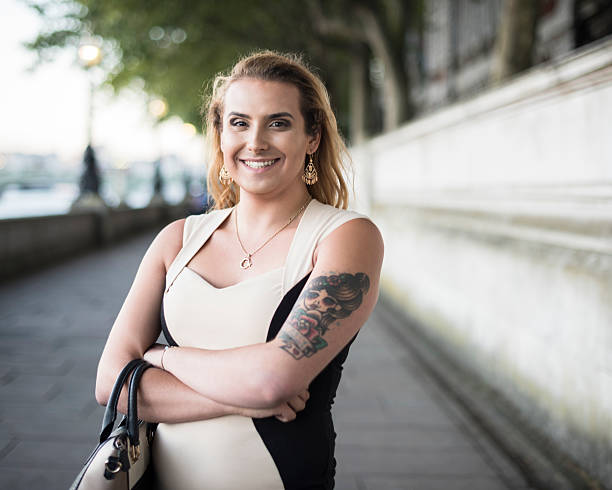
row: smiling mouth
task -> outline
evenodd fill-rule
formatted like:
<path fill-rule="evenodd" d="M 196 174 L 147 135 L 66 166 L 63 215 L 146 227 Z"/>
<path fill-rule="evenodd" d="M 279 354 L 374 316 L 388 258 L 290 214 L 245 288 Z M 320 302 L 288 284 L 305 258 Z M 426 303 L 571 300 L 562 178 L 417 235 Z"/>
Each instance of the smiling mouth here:
<path fill-rule="evenodd" d="M 276 159 L 272 159 L 263 161 L 259 160 L 240 160 L 242 163 L 251 168 L 255 169 L 259 169 L 271 166 L 272 165 L 279 160 L 277 157 Z"/>

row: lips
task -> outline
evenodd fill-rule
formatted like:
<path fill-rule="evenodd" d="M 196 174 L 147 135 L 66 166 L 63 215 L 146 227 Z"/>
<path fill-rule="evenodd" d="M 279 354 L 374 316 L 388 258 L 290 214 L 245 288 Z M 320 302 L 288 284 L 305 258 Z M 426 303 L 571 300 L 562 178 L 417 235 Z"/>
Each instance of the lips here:
<path fill-rule="evenodd" d="M 260 169 L 271 166 L 279 160 L 277 157 L 273 159 L 262 160 L 240 159 L 241 163 L 242 163 L 250 168 L 255 169 Z"/>

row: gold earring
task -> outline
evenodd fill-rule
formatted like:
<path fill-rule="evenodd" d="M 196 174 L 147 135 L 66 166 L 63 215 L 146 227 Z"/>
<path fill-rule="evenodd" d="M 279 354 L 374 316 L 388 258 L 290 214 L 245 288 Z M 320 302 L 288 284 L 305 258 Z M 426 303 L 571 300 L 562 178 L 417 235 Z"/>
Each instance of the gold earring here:
<path fill-rule="evenodd" d="M 222 184 L 226 186 L 231 184 L 232 183 L 232 179 L 226 167 L 223 165 L 220 170 L 219 173 L 219 180 Z"/>
<path fill-rule="evenodd" d="M 309 156 L 309 162 L 304 170 L 302 177 L 303 182 L 307 184 L 307 185 L 311 185 L 315 184 L 318 180 L 318 174 L 313 162 L 313 157 L 311 153 Z"/>

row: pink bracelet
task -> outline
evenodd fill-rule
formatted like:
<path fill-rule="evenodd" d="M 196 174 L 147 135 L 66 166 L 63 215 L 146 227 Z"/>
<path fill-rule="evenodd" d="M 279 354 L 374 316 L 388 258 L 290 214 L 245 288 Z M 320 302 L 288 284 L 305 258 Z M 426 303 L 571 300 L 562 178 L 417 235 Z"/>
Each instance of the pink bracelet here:
<path fill-rule="evenodd" d="M 167 345 L 164 347 L 164 351 L 163 351 L 161 356 L 160 363 L 162 370 L 166 371 L 166 370 L 163 363 L 164 356 L 169 349 L 175 346 L 171 346 Z"/>

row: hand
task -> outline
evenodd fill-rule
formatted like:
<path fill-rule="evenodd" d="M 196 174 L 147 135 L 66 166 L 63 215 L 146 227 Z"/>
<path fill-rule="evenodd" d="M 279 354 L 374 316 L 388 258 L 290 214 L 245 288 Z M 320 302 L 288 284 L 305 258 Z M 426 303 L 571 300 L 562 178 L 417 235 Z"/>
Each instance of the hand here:
<path fill-rule="evenodd" d="M 257 419 L 262 418 L 275 417 L 282 422 L 290 422 L 296 418 L 296 412 L 286 403 L 284 403 L 277 406 L 277 407 L 262 409 L 239 408 L 235 411 L 238 415 Z"/>
<path fill-rule="evenodd" d="M 304 389 L 304 392 L 300 393 L 290 400 L 275 407 L 266 409 L 254 409 L 244 408 L 238 409 L 238 415 L 254 418 L 265 418 L 275 416 L 280 422 L 289 422 L 295 420 L 298 412 L 302 411 L 305 407 L 306 402 L 310 396 L 308 391 Z"/>
<path fill-rule="evenodd" d="M 292 410 L 297 413 L 301 411 L 305 408 L 306 402 L 310 396 L 308 390 L 305 390 L 301 393 L 300 393 L 291 399 L 286 402 Z"/>
<path fill-rule="evenodd" d="M 165 349 L 165 345 L 161 344 L 153 344 L 144 354 L 144 360 L 155 366 L 153 367 L 162 368 L 161 364 L 161 360 L 163 353 Z"/>
<path fill-rule="evenodd" d="M 305 408 L 306 402 L 310 396 L 308 390 L 304 390 L 302 393 L 300 393 L 294 397 L 278 407 L 276 407 L 280 409 L 280 413 L 274 415 L 279 421 L 284 422 L 289 422 L 293 420 L 297 417 L 297 413 L 301 411 Z"/>

